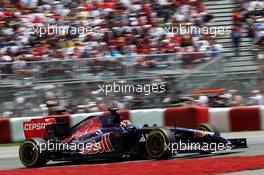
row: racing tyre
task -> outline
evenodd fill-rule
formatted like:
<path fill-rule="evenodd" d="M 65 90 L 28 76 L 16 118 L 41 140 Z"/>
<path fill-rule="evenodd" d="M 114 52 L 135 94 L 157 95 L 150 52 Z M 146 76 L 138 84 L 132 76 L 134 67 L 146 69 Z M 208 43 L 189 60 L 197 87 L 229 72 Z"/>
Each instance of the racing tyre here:
<path fill-rule="evenodd" d="M 214 125 L 206 123 L 204 123 L 199 125 L 195 128 L 198 130 L 205 131 L 207 131 L 215 133 L 216 136 L 220 136 L 220 132 L 219 131 Z"/>
<path fill-rule="evenodd" d="M 206 123 L 202 124 L 201 124 L 196 127 L 197 130 L 206 131 L 213 132 L 216 136 L 220 136 L 220 132 L 219 131 L 214 125 Z M 210 154 L 213 152 L 209 150 L 210 151 L 200 151 L 200 154 Z"/>
<path fill-rule="evenodd" d="M 207 131 L 215 133 L 216 136 L 220 136 L 220 132 L 219 131 L 214 125 L 207 123 L 203 123 L 199 125 L 194 129 L 196 129 L 202 131 Z"/>
<path fill-rule="evenodd" d="M 30 138 L 32 139 L 28 139 L 22 142 L 19 148 L 19 156 L 21 163 L 27 167 L 33 168 L 34 167 L 39 167 L 43 166 L 48 162 L 46 146 L 46 141 L 41 138 Z"/>
<path fill-rule="evenodd" d="M 171 148 L 171 144 L 176 142 L 175 138 L 173 134 L 169 129 L 165 128 L 159 128 L 152 130 L 148 135 L 146 142 L 146 147 L 148 155 L 152 158 L 159 159 L 166 159 L 171 158 L 173 154 L 174 154 L 170 148 Z"/>

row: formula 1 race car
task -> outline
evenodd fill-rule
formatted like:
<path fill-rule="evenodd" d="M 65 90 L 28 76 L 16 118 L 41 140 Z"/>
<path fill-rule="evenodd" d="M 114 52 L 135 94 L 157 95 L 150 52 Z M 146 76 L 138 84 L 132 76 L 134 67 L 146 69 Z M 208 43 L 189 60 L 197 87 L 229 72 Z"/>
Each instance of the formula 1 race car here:
<path fill-rule="evenodd" d="M 177 154 L 185 152 L 212 153 L 216 151 L 247 147 L 246 139 L 227 139 L 223 138 L 215 127 L 209 124 L 201 124 L 195 129 L 189 129 L 177 127 L 169 127 L 149 126 L 145 125 L 141 128 L 133 125 L 127 120 L 122 121 L 116 109 L 111 109 L 109 115 L 105 116 L 98 116 L 88 117 L 74 126 L 69 128 L 67 123 L 59 120 L 59 118 L 51 118 L 33 119 L 29 122 L 24 122 L 24 132 L 27 139 L 21 143 L 19 150 L 19 156 L 22 163 L 27 167 L 37 167 L 44 166 L 49 160 L 58 161 L 74 161 L 85 160 L 108 159 L 128 157 L 135 159 L 168 159 Z"/>

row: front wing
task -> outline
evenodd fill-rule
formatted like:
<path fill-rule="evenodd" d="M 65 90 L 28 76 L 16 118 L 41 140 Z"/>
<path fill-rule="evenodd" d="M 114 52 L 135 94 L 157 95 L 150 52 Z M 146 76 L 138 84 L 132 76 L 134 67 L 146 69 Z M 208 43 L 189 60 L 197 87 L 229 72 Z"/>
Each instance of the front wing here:
<path fill-rule="evenodd" d="M 232 145 L 232 149 L 249 148 L 248 147 L 246 138 L 231 138 L 233 139 L 228 139 Z"/>

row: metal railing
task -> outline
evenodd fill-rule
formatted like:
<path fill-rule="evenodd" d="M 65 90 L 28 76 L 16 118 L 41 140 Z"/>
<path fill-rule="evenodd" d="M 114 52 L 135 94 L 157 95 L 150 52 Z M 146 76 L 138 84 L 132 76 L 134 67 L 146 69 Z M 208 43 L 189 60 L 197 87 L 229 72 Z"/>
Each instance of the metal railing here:
<path fill-rule="evenodd" d="M 66 81 L 73 81 L 82 80 L 87 81 L 96 79 L 99 80 L 103 80 L 109 78 L 129 78 L 147 76 L 151 77 L 155 74 L 162 72 L 166 74 L 166 71 L 171 74 L 178 75 L 182 75 L 189 71 L 195 70 L 195 69 L 209 60 L 219 57 L 220 53 L 212 52 L 196 52 L 192 53 L 173 53 L 167 54 L 145 55 L 130 55 L 118 57 L 91 58 L 73 59 L 64 60 L 56 59 L 45 61 L 22 61 L 6 62 L 0 63 L 0 75 L 2 80 L 12 80 L 16 81 L 18 80 L 29 81 L 33 83 Z"/>
<path fill-rule="evenodd" d="M 172 90 L 174 85 L 173 81 L 177 79 L 180 85 L 185 86 L 181 88 L 185 93 L 195 88 L 195 82 L 203 82 L 202 87 L 213 79 L 223 74 L 223 68 L 222 64 L 223 58 L 221 54 L 209 52 L 207 53 L 180 53 L 152 55 L 139 55 L 136 57 L 137 61 L 130 62 L 127 56 L 115 58 L 90 58 L 71 60 L 67 60 L 33 61 L 23 62 L 25 61 L 18 61 L 10 63 L 0 63 L 0 67 L 2 79 L 0 86 L 0 112 L 1 116 L 7 116 L 10 111 L 10 117 L 31 116 L 36 116 L 43 115 L 43 111 L 40 110 L 40 105 L 44 103 L 45 96 L 47 92 L 56 92 L 59 98 L 66 106 L 73 102 L 79 104 L 85 97 L 86 91 L 90 91 L 98 90 L 98 85 L 106 82 L 109 80 L 124 80 L 134 84 L 142 84 L 151 83 L 154 78 L 163 77 L 164 81 L 170 82 Z M 161 100 L 172 92 L 168 92 L 161 94 L 156 94 L 148 96 L 144 96 L 144 101 L 150 102 L 139 106 L 146 108 L 150 106 L 162 106 Z M 113 96 L 98 95 L 105 101 L 110 103 L 115 100 L 123 99 L 126 94 L 117 94 Z M 50 89 L 49 84 L 51 87 L 53 83 L 56 89 Z M 91 98 L 95 101 L 96 96 Z M 31 82 L 26 86 L 22 85 Z M 22 83 L 21 86 L 18 82 Z M 133 108 L 133 105 L 129 107 Z M 43 83 L 46 85 L 41 85 Z"/>

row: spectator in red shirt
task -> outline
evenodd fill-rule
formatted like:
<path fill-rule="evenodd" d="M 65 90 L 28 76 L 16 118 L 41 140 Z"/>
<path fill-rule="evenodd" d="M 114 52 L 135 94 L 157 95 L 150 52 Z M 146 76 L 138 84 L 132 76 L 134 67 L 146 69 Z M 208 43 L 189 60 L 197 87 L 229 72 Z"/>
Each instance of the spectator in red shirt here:
<path fill-rule="evenodd" d="M 241 50 L 239 50 L 242 34 L 242 28 L 240 24 L 236 25 L 235 24 L 232 28 L 231 32 L 231 36 L 233 41 L 233 44 L 235 48 L 236 52 L 236 56 L 239 56 L 239 51 Z"/>
<path fill-rule="evenodd" d="M 232 15 L 232 18 L 233 24 L 237 24 L 241 22 L 243 18 L 243 16 L 239 8 L 238 10 L 234 11 Z"/>

